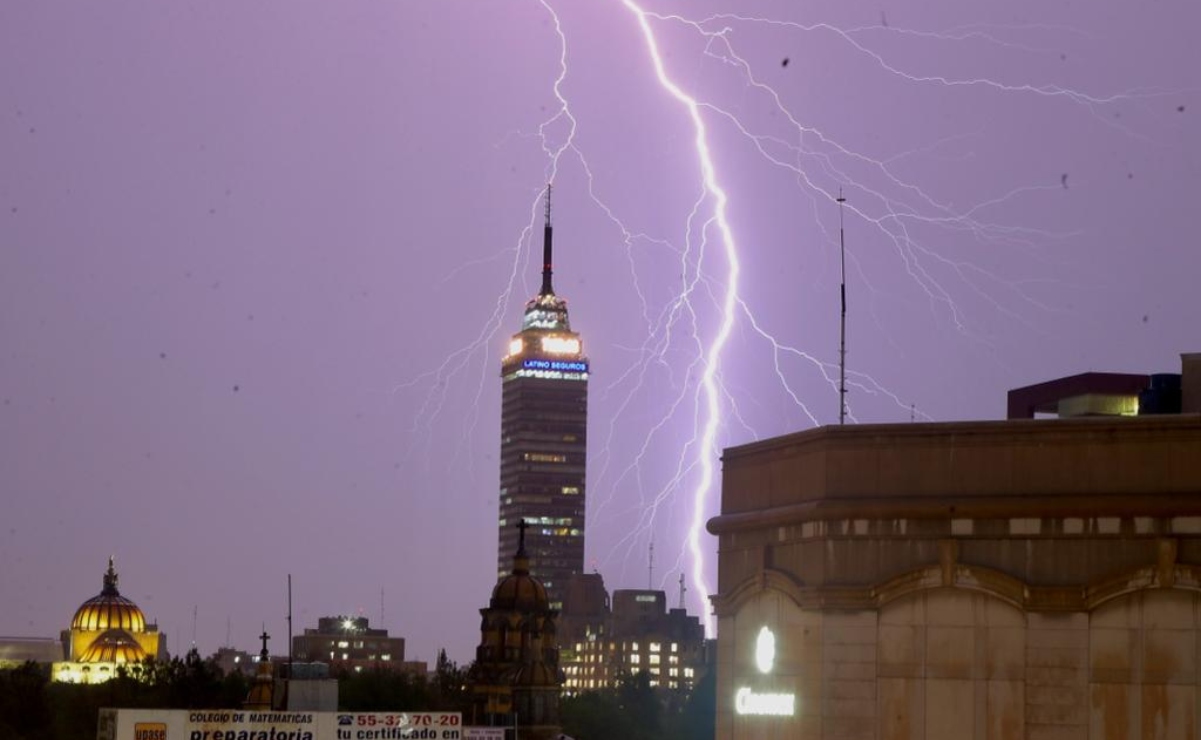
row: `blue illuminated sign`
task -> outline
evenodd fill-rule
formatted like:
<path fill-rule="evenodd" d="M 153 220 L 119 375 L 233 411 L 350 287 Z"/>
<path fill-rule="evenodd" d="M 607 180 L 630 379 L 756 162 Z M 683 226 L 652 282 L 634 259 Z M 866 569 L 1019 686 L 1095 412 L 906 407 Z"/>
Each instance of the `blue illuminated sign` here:
<path fill-rule="evenodd" d="M 539 359 L 527 359 L 523 361 L 523 368 L 527 369 L 544 370 L 551 370 L 569 372 L 588 372 L 588 366 L 587 362 L 577 361 L 543 360 Z"/>

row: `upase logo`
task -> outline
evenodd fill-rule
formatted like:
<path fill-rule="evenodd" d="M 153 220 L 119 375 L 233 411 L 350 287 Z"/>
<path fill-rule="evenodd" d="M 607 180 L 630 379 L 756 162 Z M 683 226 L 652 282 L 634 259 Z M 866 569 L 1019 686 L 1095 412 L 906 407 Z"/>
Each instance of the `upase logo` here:
<path fill-rule="evenodd" d="M 167 726 L 163 723 L 135 723 L 134 728 L 134 740 L 166 740 L 167 736 Z"/>

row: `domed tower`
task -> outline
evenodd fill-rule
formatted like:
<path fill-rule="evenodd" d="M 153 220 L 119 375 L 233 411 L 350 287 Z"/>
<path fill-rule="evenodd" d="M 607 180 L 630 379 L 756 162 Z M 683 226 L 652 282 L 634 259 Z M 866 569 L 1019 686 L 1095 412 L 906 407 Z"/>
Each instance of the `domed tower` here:
<path fill-rule="evenodd" d="M 270 636 L 266 633 L 265 624 L 261 636 L 262 646 L 254 680 L 243 704 L 243 709 L 254 710 L 270 710 L 274 708 L 274 670 L 267 644 Z"/>
<path fill-rule="evenodd" d="M 149 658 L 165 659 L 165 638 L 154 623 L 148 624 L 142 611 L 134 602 L 122 596 L 118 589 L 118 575 L 115 569 L 114 559 L 110 557 L 101 593 L 87 600 L 76 610 L 69 629 L 62 633 L 65 662 L 54 664 L 53 675 L 55 680 L 88 683 L 102 682 L 113 676 L 118 666 L 139 663 Z"/>
<path fill-rule="evenodd" d="M 511 573 L 499 580 L 492 593 L 488 608 L 481 609 L 481 641 L 468 679 L 473 691 L 475 723 L 519 729 L 521 738 L 555 738 L 559 733 L 559 696 L 561 684 L 556 643 L 556 619 L 559 612 L 551 608 L 546 587 L 530 574 L 529 559 L 525 549 L 526 521 L 518 522 L 518 545 Z"/>

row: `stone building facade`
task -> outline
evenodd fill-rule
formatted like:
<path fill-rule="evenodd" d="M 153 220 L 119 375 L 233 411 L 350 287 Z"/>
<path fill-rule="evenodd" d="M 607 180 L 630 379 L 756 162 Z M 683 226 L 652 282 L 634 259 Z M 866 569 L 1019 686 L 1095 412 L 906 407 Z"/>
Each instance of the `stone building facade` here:
<path fill-rule="evenodd" d="M 795 738 L 1108 740 L 1112 738 L 1197 738 L 1201 732 L 1201 414 L 1164 416 L 827 427 L 725 450 L 721 513 L 708 524 L 719 539 L 717 724 L 717 738 Z"/>

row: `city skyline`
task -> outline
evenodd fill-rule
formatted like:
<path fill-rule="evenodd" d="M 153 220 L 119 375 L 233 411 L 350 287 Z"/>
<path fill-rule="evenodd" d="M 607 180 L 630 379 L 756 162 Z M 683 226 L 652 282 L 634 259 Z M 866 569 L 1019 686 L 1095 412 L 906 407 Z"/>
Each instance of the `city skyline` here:
<path fill-rule="evenodd" d="M 654 584 L 670 592 L 685 573 L 689 613 L 707 615 L 717 541 L 702 530 L 694 556 L 688 533 L 716 512 L 716 485 L 703 479 L 723 448 L 838 420 L 838 190 L 845 195 L 849 423 L 1003 418 L 1006 390 L 1085 371 L 1177 372 L 1180 352 L 1195 351 L 1201 252 L 1193 247 L 1191 195 L 1201 190 L 1201 52 L 1189 37 L 1201 10 L 1180 0 L 1145 9 L 1107 0 L 1083 13 L 1069 2 L 951 3 L 896 9 L 730 3 L 529 3 L 332 3 L 78 6 L 24 5 L 0 9 L 0 157 L 0 487 L 6 506 L 0 529 L 0 635 L 55 636 L 116 554 L 123 592 L 161 626 L 172 654 L 224 644 L 252 645 L 260 630 L 286 635 L 286 578 L 291 573 L 296 626 L 329 614 L 362 614 L 406 640 L 412 659 L 433 661 L 440 646 L 462 663 L 476 647 L 479 608 L 495 583 L 500 389 L 496 372 L 523 304 L 536 292 L 543 188 L 554 182 L 558 280 L 598 373 L 589 385 L 586 571 L 599 570 L 612 588 L 647 586 L 648 547 L 654 540 Z"/>

